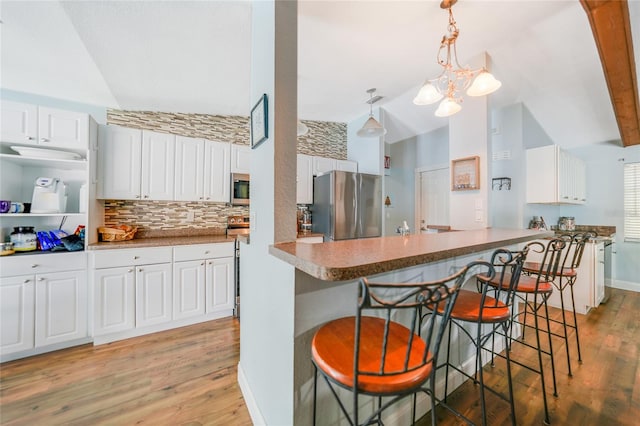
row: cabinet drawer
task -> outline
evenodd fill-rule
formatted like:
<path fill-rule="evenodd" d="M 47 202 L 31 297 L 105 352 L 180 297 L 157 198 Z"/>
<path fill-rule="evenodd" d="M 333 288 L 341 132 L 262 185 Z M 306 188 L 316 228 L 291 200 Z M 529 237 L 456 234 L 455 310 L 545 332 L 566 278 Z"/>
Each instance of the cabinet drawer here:
<path fill-rule="evenodd" d="M 182 261 L 203 259 L 225 257 L 229 257 L 234 256 L 234 242 L 223 242 L 225 243 L 202 244 L 194 245 L 178 246 L 174 247 L 174 261 Z"/>
<path fill-rule="evenodd" d="M 87 258 L 85 252 L 74 252 L 72 253 L 66 252 L 64 253 L 46 253 L 30 255 L 21 255 L 7 256 L 0 258 L 0 276 L 6 277 L 11 276 L 36 274 L 78 270 L 84 270 L 87 266 Z"/>
<path fill-rule="evenodd" d="M 120 249 L 97 251 L 92 254 L 92 259 L 93 267 L 97 269 L 104 268 L 141 265 L 146 264 L 166 263 L 171 262 L 172 254 L 172 247 L 153 247 L 155 248 L 133 249 Z"/>

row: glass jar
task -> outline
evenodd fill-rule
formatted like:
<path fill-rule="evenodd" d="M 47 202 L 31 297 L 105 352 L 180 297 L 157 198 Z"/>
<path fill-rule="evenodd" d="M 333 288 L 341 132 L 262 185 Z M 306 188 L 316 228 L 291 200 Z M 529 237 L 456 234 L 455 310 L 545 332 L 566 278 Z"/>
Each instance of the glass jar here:
<path fill-rule="evenodd" d="M 14 245 L 14 250 L 20 252 L 33 251 L 37 249 L 37 239 L 36 234 L 33 227 L 26 227 L 13 227 L 14 231 L 11 233 L 10 237 L 11 241 Z"/>

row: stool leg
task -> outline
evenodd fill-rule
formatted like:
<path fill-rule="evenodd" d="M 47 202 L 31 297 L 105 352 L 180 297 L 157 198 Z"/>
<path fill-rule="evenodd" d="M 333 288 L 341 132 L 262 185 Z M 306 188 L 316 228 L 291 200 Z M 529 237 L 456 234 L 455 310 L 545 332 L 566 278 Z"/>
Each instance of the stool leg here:
<path fill-rule="evenodd" d="M 480 324 L 476 324 L 477 332 L 476 340 L 474 343 L 476 347 L 476 382 L 479 382 L 481 399 L 482 423 L 483 426 L 486 426 L 486 416 L 487 418 L 486 407 L 485 394 L 483 373 L 482 362 L 482 340 L 481 333 L 482 327 Z M 479 381 L 478 381 L 477 377 L 479 374 Z"/>
<path fill-rule="evenodd" d="M 561 306 L 562 316 L 562 321 L 565 344 L 567 362 L 568 366 L 568 375 L 572 376 L 571 364 L 570 355 L 570 351 L 568 339 L 567 323 L 566 316 L 562 283 L 562 278 L 560 278 L 560 286 L 556 288 L 558 288 L 560 295 Z"/>
<path fill-rule="evenodd" d="M 575 280 L 572 280 L 569 284 L 570 291 L 572 303 L 573 311 L 574 326 L 575 330 L 577 347 L 578 355 L 578 360 L 580 364 L 582 362 L 581 355 L 580 343 L 579 338 L 578 325 L 575 306 L 575 301 L 573 289 L 573 285 L 575 282 Z"/>
<path fill-rule="evenodd" d="M 450 354 L 451 336 L 452 324 L 453 323 L 449 322 L 448 327 L 449 327 L 448 334 L 447 355 L 446 355 L 445 378 L 445 385 L 444 397 L 443 399 L 445 403 L 447 401 L 448 391 L 448 382 L 449 372 Z"/>
<path fill-rule="evenodd" d="M 313 363 L 314 367 L 314 371 L 313 392 L 313 426 L 317 425 L 316 424 L 316 413 L 317 393 L 317 374 L 318 374 L 317 370 L 317 366 Z"/>
<path fill-rule="evenodd" d="M 526 324 L 527 322 L 527 311 L 528 311 L 527 307 L 529 306 L 528 299 L 528 294 L 525 294 L 525 298 L 524 309 L 522 325 Z M 523 342 L 525 339 L 525 332 L 527 327 L 523 325 L 522 329 L 522 334 L 521 334 Z M 534 295 L 534 297 L 534 308 L 536 304 L 535 297 Z"/>
<path fill-rule="evenodd" d="M 534 295 L 534 321 L 535 325 L 536 337 L 538 352 L 538 357 L 540 373 L 543 400 L 545 416 L 545 424 L 549 425 L 550 423 L 546 394 L 546 389 L 543 371 L 542 351 L 540 339 L 540 333 L 538 316 L 537 311 L 537 297 L 538 296 Z"/>
<path fill-rule="evenodd" d="M 552 341 L 552 337 L 551 333 L 547 301 L 548 297 L 543 296 L 543 302 L 545 310 L 545 315 L 546 319 L 548 336 L 549 344 L 549 348 L 551 363 L 552 374 L 554 393 L 552 394 L 556 397 L 558 397 L 556 381 L 555 366 L 553 348 Z"/>
<path fill-rule="evenodd" d="M 511 370 L 511 362 L 510 353 L 511 347 L 508 335 L 508 329 L 509 327 L 507 323 L 503 323 L 503 327 L 505 339 L 505 351 L 507 367 L 507 375 L 508 383 L 509 399 L 511 412 L 512 426 L 516 426 L 515 404 L 514 403 L 513 388 Z"/>

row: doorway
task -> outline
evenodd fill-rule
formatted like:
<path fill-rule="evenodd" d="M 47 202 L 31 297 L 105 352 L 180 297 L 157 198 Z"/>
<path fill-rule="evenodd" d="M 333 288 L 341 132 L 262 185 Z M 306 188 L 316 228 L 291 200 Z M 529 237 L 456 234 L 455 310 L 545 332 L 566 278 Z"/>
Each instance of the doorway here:
<path fill-rule="evenodd" d="M 448 165 L 443 165 L 417 169 L 415 174 L 416 202 L 416 217 L 415 229 L 423 233 L 438 232 L 429 226 L 445 227 L 449 226 L 449 212 L 450 174 Z"/>

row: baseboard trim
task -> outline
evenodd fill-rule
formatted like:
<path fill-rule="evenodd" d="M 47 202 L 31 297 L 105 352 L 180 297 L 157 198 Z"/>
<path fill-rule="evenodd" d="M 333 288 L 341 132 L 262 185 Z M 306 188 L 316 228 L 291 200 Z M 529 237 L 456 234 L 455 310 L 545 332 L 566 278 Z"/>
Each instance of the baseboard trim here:
<path fill-rule="evenodd" d="M 239 385 L 253 424 L 253 425 L 258 426 L 266 425 L 266 422 L 259 409 L 245 375 L 242 367 L 240 362 L 238 364 L 238 383 Z"/>
<path fill-rule="evenodd" d="M 640 283 L 633 282 L 629 281 L 617 280 L 613 280 L 611 288 L 612 287 L 613 288 L 632 291 L 636 292 L 640 292 Z"/>

